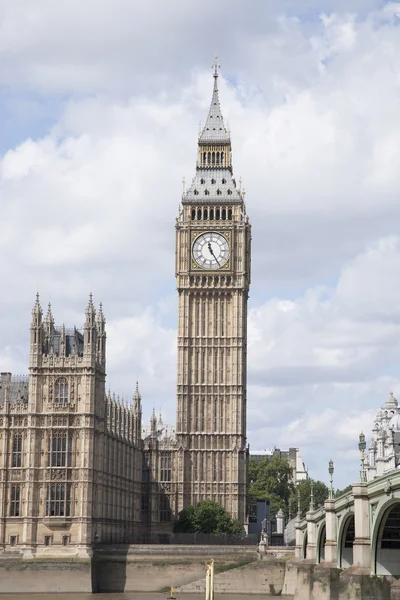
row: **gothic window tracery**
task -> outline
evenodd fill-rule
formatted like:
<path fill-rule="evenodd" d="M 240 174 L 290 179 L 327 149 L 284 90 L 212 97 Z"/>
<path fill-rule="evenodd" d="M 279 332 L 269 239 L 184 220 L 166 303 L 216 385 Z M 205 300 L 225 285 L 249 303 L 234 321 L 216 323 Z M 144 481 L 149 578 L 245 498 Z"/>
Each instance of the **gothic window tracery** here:
<path fill-rule="evenodd" d="M 22 433 L 14 433 L 13 437 L 12 448 L 12 467 L 21 467 L 22 463 Z"/>
<path fill-rule="evenodd" d="M 69 388 L 67 379 L 62 377 L 57 380 L 55 384 L 55 396 L 54 394 L 55 403 L 60 405 L 68 403 L 68 398 Z"/>
<path fill-rule="evenodd" d="M 172 517 L 172 512 L 170 506 L 170 502 L 168 497 L 164 495 L 160 495 L 160 522 L 167 522 L 171 521 Z"/>
<path fill-rule="evenodd" d="M 46 512 L 46 516 L 59 516 L 68 517 L 70 516 L 71 498 L 71 484 L 67 483 L 57 483 L 55 484 L 48 484 L 47 489 Z"/>
<path fill-rule="evenodd" d="M 12 517 L 16 517 L 20 516 L 20 486 L 18 485 L 16 486 L 12 486 L 11 488 L 10 509 L 10 516 Z"/>
<path fill-rule="evenodd" d="M 64 429 L 64 431 L 51 431 L 48 441 L 48 467 L 72 467 L 72 435 L 67 433 Z"/>
<path fill-rule="evenodd" d="M 160 481 L 163 482 L 171 482 L 172 478 L 172 461 L 171 454 L 167 453 L 169 454 L 165 454 L 161 455 L 160 460 Z"/>

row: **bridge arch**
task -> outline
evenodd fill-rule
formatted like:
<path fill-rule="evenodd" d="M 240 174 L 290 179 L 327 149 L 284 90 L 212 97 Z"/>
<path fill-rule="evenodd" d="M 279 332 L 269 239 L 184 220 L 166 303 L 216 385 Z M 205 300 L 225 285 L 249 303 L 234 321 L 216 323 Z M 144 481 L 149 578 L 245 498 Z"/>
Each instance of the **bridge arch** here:
<path fill-rule="evenodd" d="M 324 520 L 320 525 L 318 529 L 317 536 L 317 553 L 316 562 L 319 563 L 324 562 L 325 558 L 325 554 L 326 532 L 326 524 Z"/>
<path fill-rule="evenodd" d="M 393 497 L 388 500 L 386 499 L 381 500 L 375 509 L 375 516 L 371 539 L 371 574 L 400 576 L 400 497 Z"/>
<path fill-rule="evenodd" d="M 337 545 L 338 559 L 337 563 L 339 568 L 345 569 L 353 565 L 353 547 L 355 535 L 355 528 L 354 511 L 349 511 L 343 515 L 338 533 L 338 541 Z"/>

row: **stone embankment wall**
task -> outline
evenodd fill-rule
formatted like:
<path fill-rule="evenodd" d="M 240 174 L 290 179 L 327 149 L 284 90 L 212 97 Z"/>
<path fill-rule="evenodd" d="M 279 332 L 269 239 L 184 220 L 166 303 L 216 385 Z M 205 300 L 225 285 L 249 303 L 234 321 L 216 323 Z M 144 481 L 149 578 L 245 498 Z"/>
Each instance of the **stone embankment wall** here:
<path fill-rule="evenodd" d="M 283 589 L 287 559 L 292 557 L 292 549 L 271 548 L 267 555 L 261 560 L 255 547 L 241 546 L 187 546 L 155 545 L 125 546 L 124 545 L 97 547 L 92 560 L 64 559 L 55 557 L 23 559 L 19 553 L 9 556 L 0 556 L 0 593 L 46 593 L 67 592 L 71 593 L 110 592 L 155 592 L 166 591 L 171 586 L 182 592 L 205 592 L 205 563 L 213 559 L 215 563 L 215 591 L 219 593 L 234 594 L 241 593 L 271 595 L 279 595 Z"/>
<path fill-rule="evenodd" d="M 80 560 L 76 559 L 64 560 L 50 558 L 31 560 L 24 560 L 20 557 L 1 557 L 0 562 L 0 594 L 9 593 L 53 593 L 62 592 L 69 593 L 85 592 L 90 593 L 92 589 L 91 574 L 91 560 Z"/>

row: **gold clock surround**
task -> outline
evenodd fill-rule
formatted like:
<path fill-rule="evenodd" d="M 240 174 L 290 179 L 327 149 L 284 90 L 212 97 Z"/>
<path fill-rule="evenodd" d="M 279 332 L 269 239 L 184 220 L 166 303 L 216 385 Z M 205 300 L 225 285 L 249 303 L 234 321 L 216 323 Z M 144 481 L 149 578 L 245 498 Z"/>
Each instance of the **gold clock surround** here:
<path fill-rule="evenodd" d="M 210 229 L 201 230 L 199 231 L 192 231 L 191 238 L 190 250 L 191 268 L 193 270 L 205 272 L 225 272 L 231 270 L 232 250 L 231 237 L 231 231 L 227 230 L 220 230 L 213 228 L 212 232 L 214 232 L 225 237 L 228 243 L 230 252 L 229 257 L 226 263 L 222 266 L 218 268 L 212 269 L 205 268 L 199 265 L 198 264 L 193 257 L 192 250 L 193 252 L 193 246 L 197 238 L 207 233 L 211 233 Z"/>

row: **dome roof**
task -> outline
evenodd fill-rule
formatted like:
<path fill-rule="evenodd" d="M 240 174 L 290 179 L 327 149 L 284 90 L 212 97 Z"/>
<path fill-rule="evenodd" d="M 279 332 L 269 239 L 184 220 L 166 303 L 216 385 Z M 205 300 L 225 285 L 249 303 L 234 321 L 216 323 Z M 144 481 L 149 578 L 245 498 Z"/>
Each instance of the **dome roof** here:
<path fill-rule="evenodd" d="M 386 402 L 384 408 L 386 409 L 397 408 L 398 406 L 398 402 L 396 398 L 394 397 L 393 392 L 391 392 L 389 397 Z"/>
<path fill-rule="evenodd" d="M 395 432 L 400 432 L 400 414 L 398 413 L 391 418 L 389 425 L 389 428 L 393 430 Z"/>

